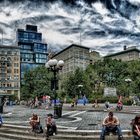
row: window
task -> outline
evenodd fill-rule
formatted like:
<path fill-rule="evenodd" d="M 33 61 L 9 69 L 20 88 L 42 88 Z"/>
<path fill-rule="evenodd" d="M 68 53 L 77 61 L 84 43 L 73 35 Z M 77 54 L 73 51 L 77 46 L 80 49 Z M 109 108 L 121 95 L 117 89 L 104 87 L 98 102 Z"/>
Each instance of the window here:
<path fill-rule="evenodd" d="M 14 79 L 17 80 L 18 80 L 19 76 L 18 75 L 14 75 Z"/>
<path fill-rule="evenodd" d="M 13 79 L 11 77 L 13 76 L 9 75 L 7 76 L 7 80 Z"/>
<path fill-rule="evenodd" d="M 15 82 L 14 85 L 14 87 L 19 87 L 19 83 L 17 82 Z"/>
<path fill-rule="evenodd" d="M 7 54 L 12 54 L 12 52 L 11 51 L 7 51 Z"/>
<path fill-rule="evenodd" d="M 13 71 L 9 68 L 7 71 L 7 73 L 11 73 Z"/>
<path fill-rule="evenodd" d="M 18 63 L 14 63 L 14 67 L 18 67 L 20 65 Z"/>

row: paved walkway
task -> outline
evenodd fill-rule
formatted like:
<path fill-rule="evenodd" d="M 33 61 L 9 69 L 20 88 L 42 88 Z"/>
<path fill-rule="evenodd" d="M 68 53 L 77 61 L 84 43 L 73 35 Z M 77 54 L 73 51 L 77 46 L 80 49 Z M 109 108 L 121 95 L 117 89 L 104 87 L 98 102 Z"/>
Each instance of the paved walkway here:
<path fill-rule="evenodd" d="M 93 108 L 91 104 L 87 104 L 86 106 L 80 105 L 76 106 L 78 107 L 71 108 L 70 105 L 71 104 L 64 104 L 63 109 L 63 115 L 61 118 L 57 119 L 56 120 L 57 126 L 60 128 L 64 128 L 80 130 L 97 130 L 101 129 L 101 124 L 103 119 L 108 113 L 108 111 L 104 109 L 104 105 L 102 103 L 98 109 Z M 31 109 L 25 106 L 7 106 L 5 107 L 4 108 L 4 112 L 9 112 L 5 114 L 3 114 L 4 120 L 5 122 L 14 124 L 23 125 L 29 125 L 28 122 L 29 117 L 31 117 L 32 113 L 38 113 L 41 118 L 41 123 L 44 127 L 44 121 L 47 113 L 53 113 L 53 107 L 47 110 L 45 108 L 39 109 Z M 140 106 L 135 106 L 137 107 L 131 106 L 124 106 L 124 107 L 123 111 L 119 112 L 116 112 L 115 110 L 114 114 L 119 117 L 121 124 L 122 129 L 131 129 L 130 124 L 131 120 L 135 117 L 136 114 L 140 114 Z M 111 105 L 114 106 L 115 108 L 115 105 Z"/>

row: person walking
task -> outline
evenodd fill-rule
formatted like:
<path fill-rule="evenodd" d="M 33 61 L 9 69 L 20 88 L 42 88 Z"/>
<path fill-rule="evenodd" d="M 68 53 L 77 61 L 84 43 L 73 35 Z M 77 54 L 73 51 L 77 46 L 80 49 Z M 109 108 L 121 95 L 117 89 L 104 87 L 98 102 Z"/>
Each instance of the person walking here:
<path fill-rule="evenodd" d="M 115 133 L 117 132 L 118 136 L 118 140 L 123 140 L 122 131 L 121 131 L 119 119 L 115 116 L 114 116 L 112 111 L 110 112 L 109 112 L 107 117 L 104 118 L 102 125 L 103 125 L 100 137 L 100 140 L 105 140 L 105 134 L 110 132 Z"/>

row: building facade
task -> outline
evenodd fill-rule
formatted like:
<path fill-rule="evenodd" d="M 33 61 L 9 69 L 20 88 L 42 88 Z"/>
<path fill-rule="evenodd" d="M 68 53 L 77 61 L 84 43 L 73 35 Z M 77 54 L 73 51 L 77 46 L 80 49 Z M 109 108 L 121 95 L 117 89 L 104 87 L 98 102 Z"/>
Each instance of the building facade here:
<path fill-rule="evenodd" d="M 137 49 L 136 46 L 128 47 L 128 49 L 125 45 L 123 51 L 108 55 L 103 58 L 110 58 L 118 60 L 126 61 L 139 60 L 140 58 L 140 50 Z"/>
<path fill-rule="evenodd" d="M 47 44 L 43 43 L 42 42 L 42 33 L 38 33 L 37 26 L 30 25 L 26 25 L 26 29 L 18 29 L 17 32 L 17 42 L 20 49 L 20 54 L 21 72 L 21 80 L 23 79 L 24 75 L 25 72 L 29 70 L 37 67 L 46 63 L 48 54 L 47 53 Z"/>
<path fill-rule="evenodd" d="M 18 98 L 19 100 L 20 98 L 20 52 L 19 47 L 15 46 L 8 46 L 0 45 L 0 90 L 7 94 L 15 94 Z"/>
<path fill-rule="evenodd" d="M 93 52 L 90 52 L 90 48 L 84 46 L 73 44 L 71 45 L 58 53 L 52 57 L 54 58 L 52 59 L 63 60 L 64 62 L 64 66 L 61 73 L 62 74 L 66 75 L 70 73 L 73 73 L 78 67 L 82 69 L 83 70 L 85 70 L 88 65 L 93 62 L 94 57 L 93 57 L 95 52 L 91 51 Z M 97 59 L 97 53 L 99 57 L 99 53 L 96 52 L 96 56 L 95 56 Z M 92 55 L 90 54 L 92 53 Z"/>

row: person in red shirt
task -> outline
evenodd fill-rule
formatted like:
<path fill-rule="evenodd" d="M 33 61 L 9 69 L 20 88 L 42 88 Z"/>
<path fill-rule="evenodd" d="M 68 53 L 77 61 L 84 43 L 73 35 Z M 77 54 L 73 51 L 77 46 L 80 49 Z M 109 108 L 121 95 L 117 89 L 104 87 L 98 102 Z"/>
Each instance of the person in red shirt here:
<path fill-rule="evenodd" d="M 116 109 L 117 110 L 121 111 L 123 108 L 123 103 L 120 101 L 118 101 Z"/>

